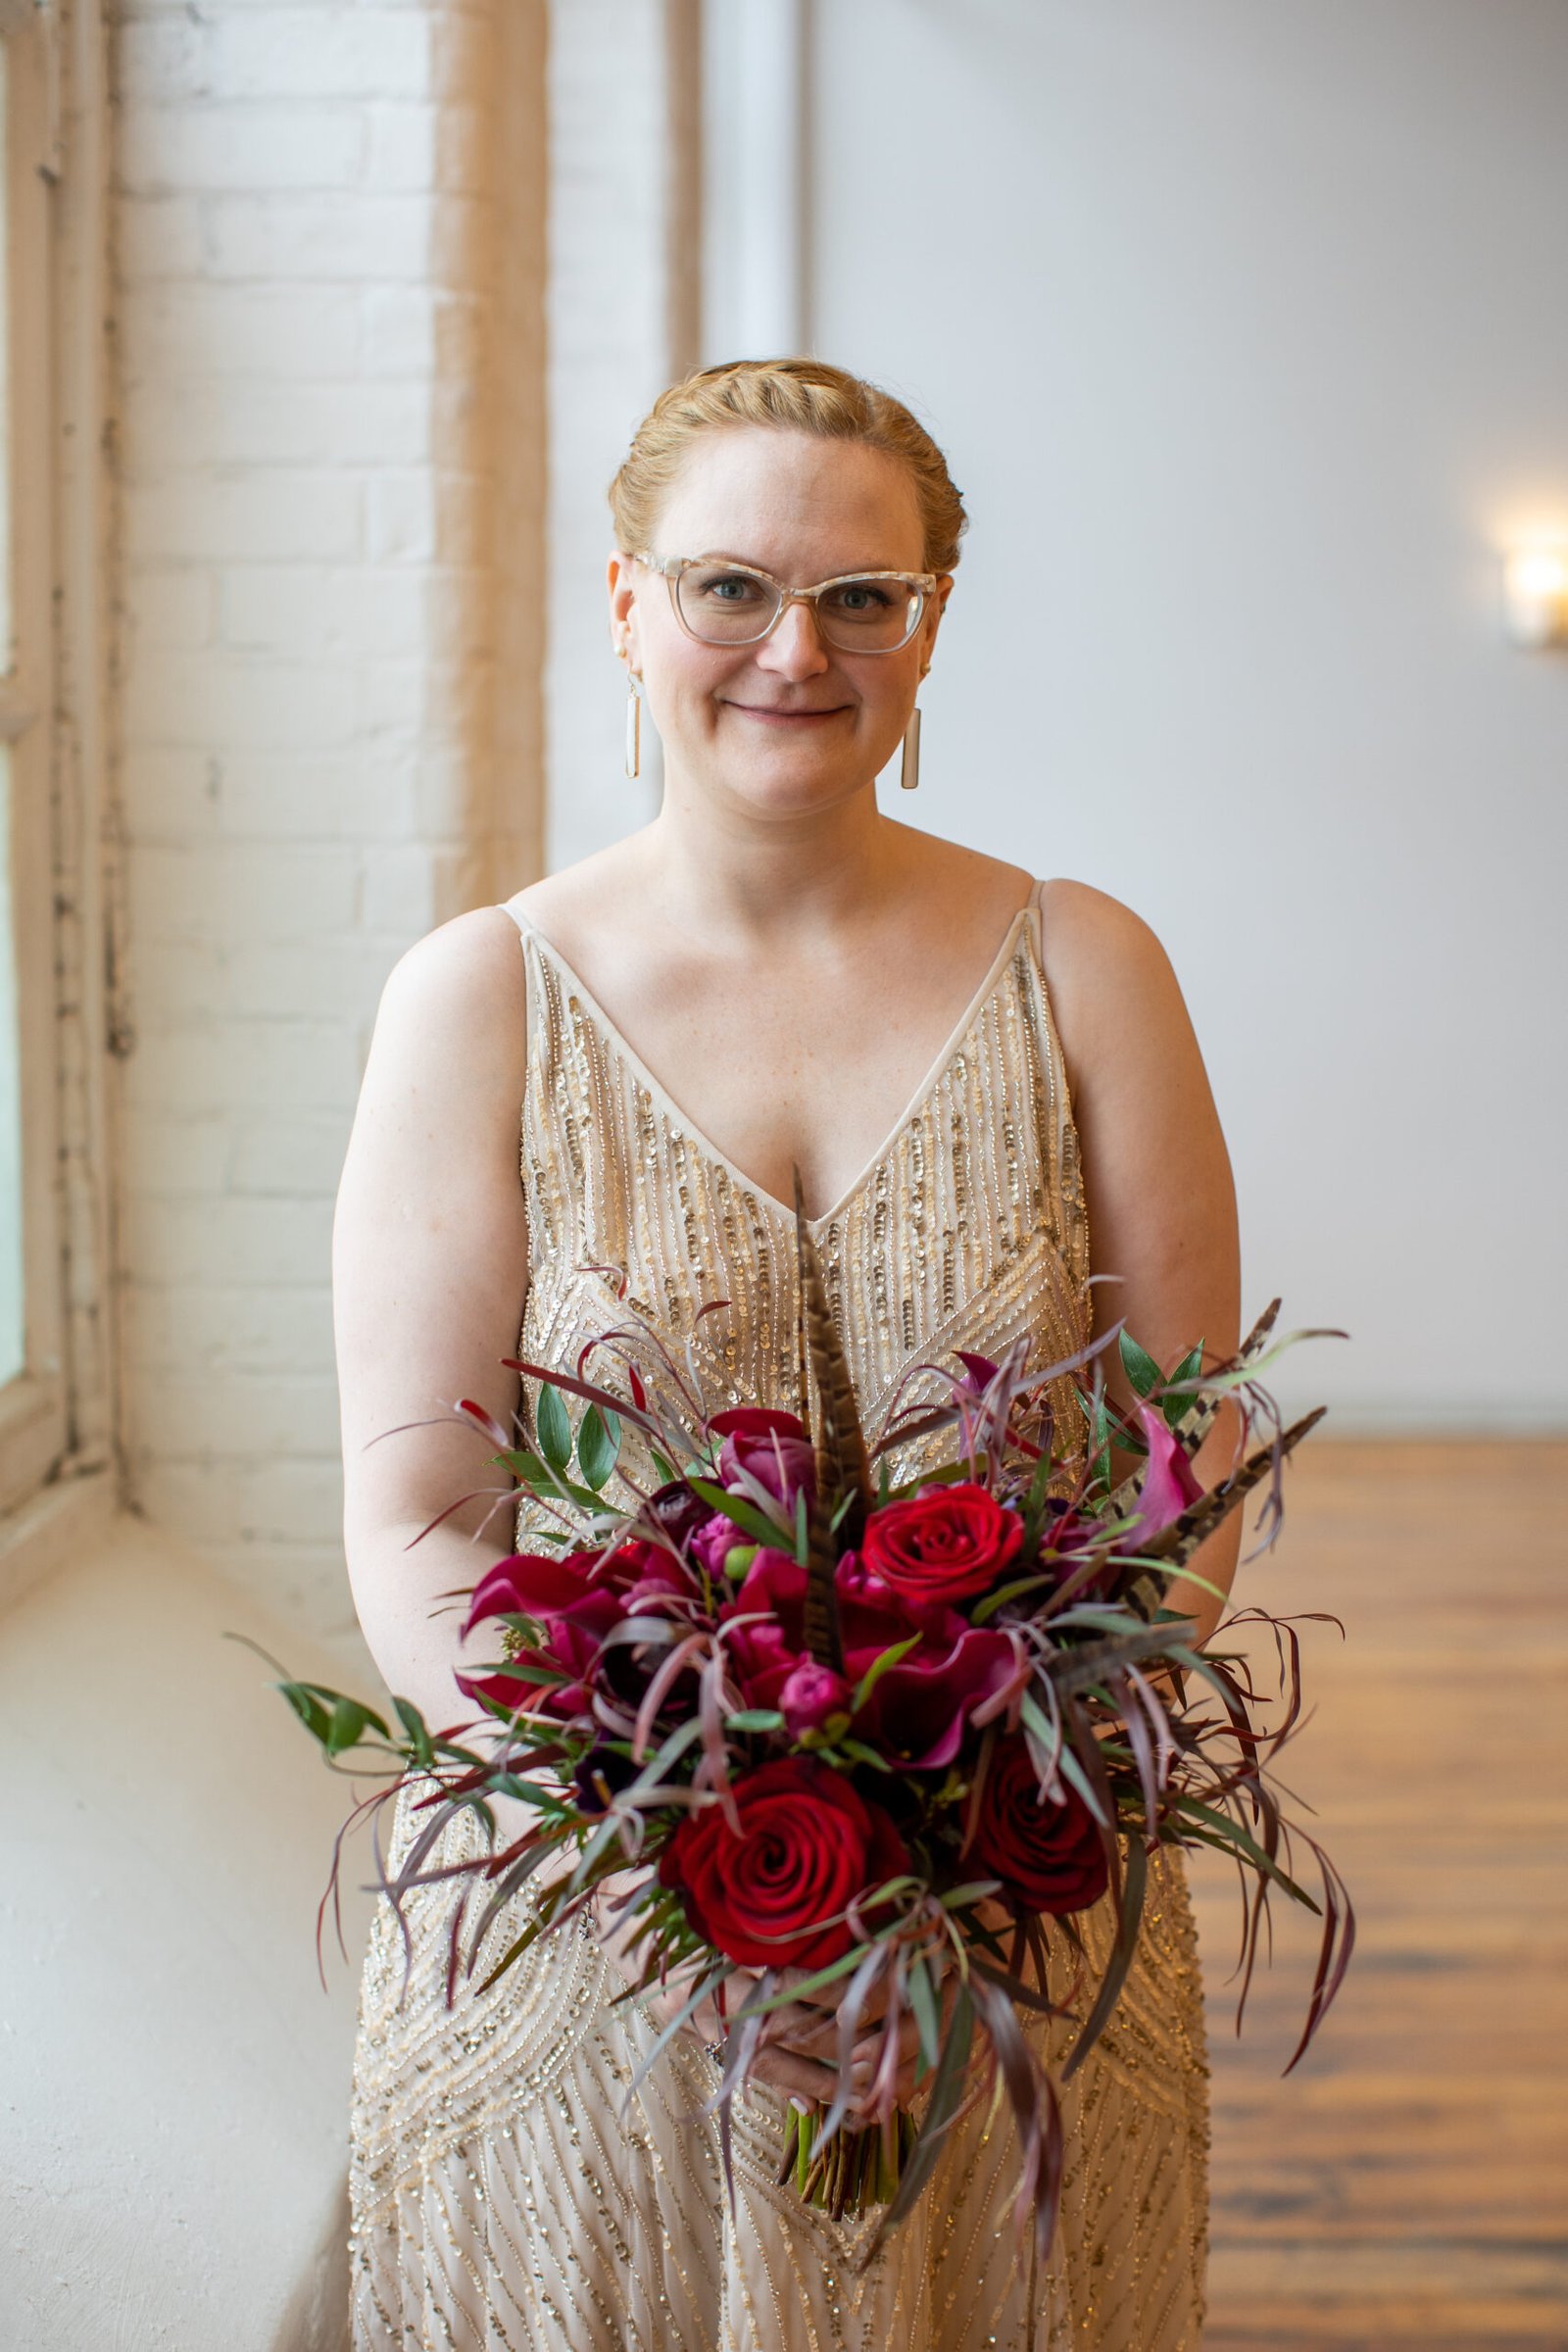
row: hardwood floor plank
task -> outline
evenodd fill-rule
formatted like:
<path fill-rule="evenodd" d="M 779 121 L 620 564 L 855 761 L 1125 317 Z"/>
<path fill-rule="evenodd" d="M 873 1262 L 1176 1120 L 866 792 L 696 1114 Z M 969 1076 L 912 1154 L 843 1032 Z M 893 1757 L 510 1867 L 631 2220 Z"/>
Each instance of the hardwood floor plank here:
<path fill-rule="evenodd" d="M 1420 2344 L 1436 2352 L 1568 2352 L 1568 1446 L 1557 1442 L 1310 1443 L 1290 1466 L 1286 1530 L 1276 1550 L 1242 1567 L 1235 1598 L 1288 1612 L 1332 1611 L 1346 1626 L 1300 1624 L 1308 1721 L 1278 1754 L 1276 1774 L 1298 1796 L 1287 1808 L 1320 1838 L 1348 1880 L 1358 1916 L 1358 1941 L 1340 1999 L 1293 2075 L 1281 2077 L 1302 2022 L 1322 1925 L 1285 1897 L 1272 1899 L 1274 1965 L 1263 1933 L 1240 2042 L 1234 2034 L 1242 1917 L 1235 1872 L 1211 1853 L 1189 1863 L 1207 1985 L 1213 2103 L 1209 2352 L 1321 2352 Z M 1209 1646 L 1243 1653 L 1271 1689 L 1274 1644 L 1246 1625 L 1222 1630 Z M 1318 1879 L 1303 1843 L 1293 1867 L 1314 1893 Z"/>

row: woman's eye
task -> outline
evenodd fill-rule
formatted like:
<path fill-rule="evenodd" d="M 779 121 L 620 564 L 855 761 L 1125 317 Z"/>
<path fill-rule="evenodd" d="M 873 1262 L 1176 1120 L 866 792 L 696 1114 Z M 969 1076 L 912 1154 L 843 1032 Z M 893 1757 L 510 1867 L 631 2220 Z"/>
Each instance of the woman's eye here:
<path fill-rule="evenodd" d="M 891 600 L 881 587 L 869 581 L 858 581 L 845 584 L 836 594 L 836 602 L 845 610 L 860 612 L 887 609 Z"/>
<path fill-rule="evenodd" d="M 714 601 L 737 603 L 744 602 L 760 593 L 760 584 L 744 574 L 724 574 L 700 575 L 696 583 L 702 596 Z"/>

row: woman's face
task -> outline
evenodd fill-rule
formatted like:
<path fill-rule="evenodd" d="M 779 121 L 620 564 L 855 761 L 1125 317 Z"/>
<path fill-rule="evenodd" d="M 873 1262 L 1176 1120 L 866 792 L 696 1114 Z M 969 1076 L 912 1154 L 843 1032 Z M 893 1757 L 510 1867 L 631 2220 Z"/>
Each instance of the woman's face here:
<path fill-rule="evenodd" d="M 906 729 L 953 576 L 943 575 L 908 645 L 880 655 L 841 651 L 821 641 L 811 606 L 788 604 L 771 636 L 758 644 L 724 647 L 696 642 L 679 625 L 664 576 L 613 555 L 609 567 L 612 636 L 644 682 L 648 710 L 664 748 L 666 778 L 780 811 L 829 805 L 869 784 L 891 759 Z M 660 558 L 716 555 L 763 568 L 787 586 L 803 587 L 857 570 L 924 570 L 923 537 L 914 485 L 902 462 L 882 451 L 779 429 L 742 426 L 709 431 L 693 444 L 664 503 L 651 553 Z"/>

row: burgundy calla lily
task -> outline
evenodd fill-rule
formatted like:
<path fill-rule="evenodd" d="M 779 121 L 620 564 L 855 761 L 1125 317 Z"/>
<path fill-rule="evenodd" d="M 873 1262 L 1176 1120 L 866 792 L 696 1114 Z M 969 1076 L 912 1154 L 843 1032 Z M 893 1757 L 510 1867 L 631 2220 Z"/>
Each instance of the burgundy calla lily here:
<path fill-rule="evenodd" d="M 1205 1491 L 1195 1475 L 1182 1447 L 1159 1411 L 1146 1404 L 1140 1407 L 1140 1417 L 1149 1447 L 1148 1465 L 1139 1490 L 1137 1522 L 1125 1541 L 1125 1549 L 1135 1550 L 1173 1524 Z"/>
<path fill-rule="evenodd" d="M 799 1418 L 789 1412 L 758 1407 L 740 1407 L 711 1416 L 707 1428 L 722 1438 L 718 1468 L 719 1482 L 732 1491 L 745 1494 L 741 1472 L 754 1481 L 788 1511 L 793 1513 L 796 1492 L 804 1490 L 809 1504 L 814 1492 L 814 1448 Z"/>

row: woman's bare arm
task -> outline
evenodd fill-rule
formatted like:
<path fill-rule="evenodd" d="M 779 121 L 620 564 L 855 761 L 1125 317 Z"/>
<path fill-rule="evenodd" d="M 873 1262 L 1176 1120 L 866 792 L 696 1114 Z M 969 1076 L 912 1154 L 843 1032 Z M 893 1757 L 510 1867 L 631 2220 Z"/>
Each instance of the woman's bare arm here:
<path fill-rule="evenodd" d="M 512 1508 L 502 1500 L 480 1533 L 491 1496 L 467 1505 L 411 1549 L 417 1532 L 469 1489 L 506 1486 L 505 1473 L 485 1467 L 492 1447 L 474 1431 L 443 1416 L 457 1398 L 472 1397 L 510 1428 L 519 1385 L 500 1360 L 515 1353 L 528 1274 L 526 1218 L 519 1177 L 519 1113 L 525 1074 L 524 977 L 516 928 L 503 910 L 486 907 L 440 927 L 401 958 L 383 993 L 339 1192 L 333 1241 L 333 1292 L 345 1479 L 345 1542 L 351 1586 L 365 1637 L 389 1690 L 412 1699 L 436 1729 L 477 1714 L 453 1682 L 454 1666 L 481 1664 L 496 1654 L 492 1628 L 460 1646 L 461 1612 L 440 1596 L 474 1583 L 489 1564 L 513 1551 Z"/>
<path fill-rule="evenodd" d="M 1180 1353 L 1201 1339 L 1208 1362 L 1233 1353 L 1240 1341 L 1240 1259 L 1236 1202 L 1229 1157 L 1198 1043 L 1174 972 L 1156 936 L 1132 910 L 1087 885 L 1056 881 L 1044 894 L 1047 971 L 1082 1147 L 1094 1271 L 1121 1278 L 1094 1286 L 1096 1333 L 1123 1318 L 1131 1334 L 1168 1371 Z M 1241 1546 L 1238 1512 L 1196 1554 L 1191 1567 L 1228 1594 Z M 1195 1460 L 1196 1474 L 1206 1487 L 1216 1484 L 1234 1460 L 1238 1415 L 1226 1405 Z M 1220 1600 L 1179 1579 L 1169 1588 L 1166 1604 L 1197 1620 L 1196 1642 L 1206 1642 L 1223 1612 Z M 1112 1401 L 1125 1408 L 1133 1401 L 1114 1349 L 1104 1360 Z"/>

